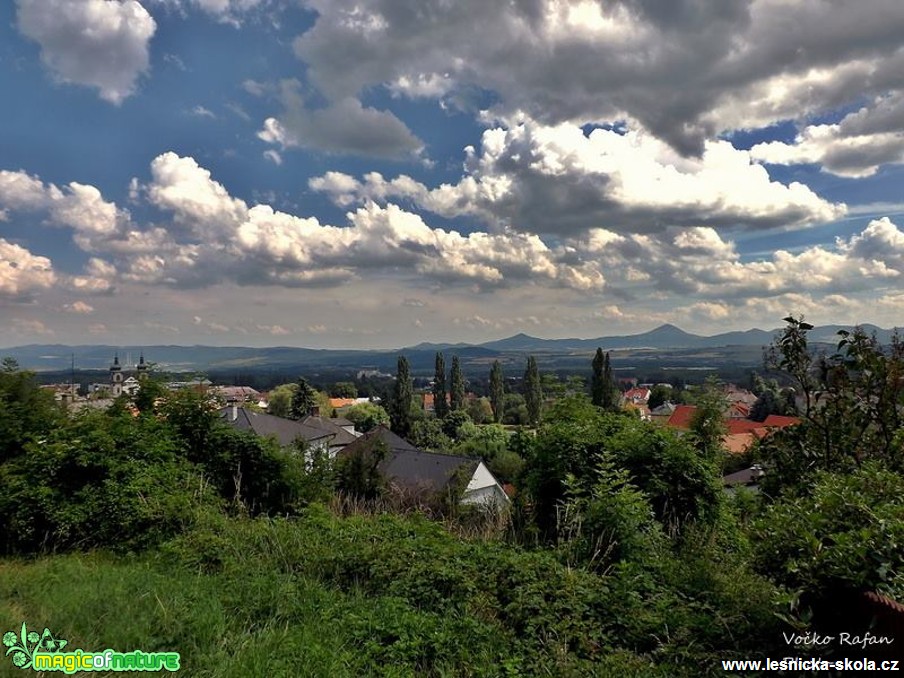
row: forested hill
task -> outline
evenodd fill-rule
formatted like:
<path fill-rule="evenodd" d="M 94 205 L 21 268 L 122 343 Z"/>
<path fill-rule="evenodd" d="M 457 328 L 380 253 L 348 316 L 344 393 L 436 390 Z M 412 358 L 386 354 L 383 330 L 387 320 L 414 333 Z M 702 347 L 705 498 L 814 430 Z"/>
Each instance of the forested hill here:
<path fill-rule="evenodd" d="M 35 344 L 0 349 L 0 355 L 14 357 L 23 368 L 39 371 L 68 370 L 74 361 L 77 370 L 106 369 L 116 353 L 126 363 L 135 362 L 141 353 L 167 371 L 184 372 L 198 370 L 277 370 L 291 368 L 377 369 L 392 372 L 398 353 L 405 353 L 415 370 L 425 366 L 432 367 L 435 351 L 456 353 L 465 362 L 482 362 L 502 356 L 535 353 L 551 356 L 590 353 L 600 346 L 606 350 L 681 350 L 685 351 L 737 347 L 744 359 L 759 362 L 761 348 L 769 343 L 778 331 L 753 329 L 706 336 L 689 333 L 673 325 L 663 325 L 651 331 L 634 335 L 602 336 L 590 339 L 543 339 L 521 333 L 507 338 L 476 344 L 421 343 L 415 346 L 389 350 L 316 349 L 296 347 L 273 347 L 148 345 L 139 346 Z M 814 328 L 809 335 L 812 343 L 831 343 L 837 341 L 836 333 L 847 326 L 829 325 Z M 890 340 L 893 331 L 865 324 L 864 329 L 884 344 Z"/>

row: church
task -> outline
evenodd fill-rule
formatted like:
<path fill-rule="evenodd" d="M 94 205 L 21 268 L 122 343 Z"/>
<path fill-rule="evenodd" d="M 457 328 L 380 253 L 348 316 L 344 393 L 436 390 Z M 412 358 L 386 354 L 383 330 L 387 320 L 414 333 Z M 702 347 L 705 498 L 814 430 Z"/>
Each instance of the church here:
<path fill-rule="evenodd" d="M 135 367 L 133 373 L 128 375 L 124 373 L 117 353 L 114 358 L 113 363 L 109 369 L 110 373 L 110 393 L 111 397 L 116 398 L 123 394 L 131 396 L 136 393 L 142 381 L 147 377 L 149 364 L 145 362 L 143 352 L 140 356 L 139 361 Z"/>

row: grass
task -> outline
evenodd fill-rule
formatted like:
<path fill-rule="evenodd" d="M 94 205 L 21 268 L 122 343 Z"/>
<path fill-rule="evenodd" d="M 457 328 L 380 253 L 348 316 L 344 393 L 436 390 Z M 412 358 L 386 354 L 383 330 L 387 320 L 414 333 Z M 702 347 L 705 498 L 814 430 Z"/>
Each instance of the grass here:
<path fill-rule="evenodd" d="M 637 572 L 611 578 L 565 567 L 550 553 L 529 552 L 499 543 L 459 539 L 424 518 L 389 516 L 337 516 L 318 506 L 298 520 L 234 519 L 209 515 L 196 529 L 152 552 L 119 556 L 103 552 L 44 556 L 35 560 L 0 560 L 0 631 L 18 629 L 23 621 L 69 641 L 68 650 L 178 651 L 184 668 L 177 675 L 217 678 L 256 676 L 379 676 L 383 677 L 536 676 L 700 676 L 700 657 L 709 658 L 705 644 L 713 616 L 660 591 L 654 581 L 647 601 L 635 592 Z M 678 657 L 688 648 L 661 644 L 662 632 L 694 638 L 694 660 Z M 0 657 L 0 676 L 22 675 L 9 660 Z"/>

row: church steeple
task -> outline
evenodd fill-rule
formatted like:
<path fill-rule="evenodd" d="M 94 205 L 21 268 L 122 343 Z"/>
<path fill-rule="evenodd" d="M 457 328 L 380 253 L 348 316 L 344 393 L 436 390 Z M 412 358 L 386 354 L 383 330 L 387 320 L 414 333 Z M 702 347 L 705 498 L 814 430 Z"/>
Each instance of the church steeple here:
<path fill-rule="evenodd" d="M 122 369 L 119 363 L 118 352 L 115 355 L 113 363 L 109 369 L 111 376 L 111 393 L 114 398 L 120 396 L 122 393 L 122 386 L 123 378 Z"/>
<path fill-rule="evenodd" d="M 142 352 L 140 355 L 139 361 L 136 367 L 137 372 L 137 376 L 139 380 L 143 379 L 147 377 L 148 367 L 149 367 L 145 360 Z"/>

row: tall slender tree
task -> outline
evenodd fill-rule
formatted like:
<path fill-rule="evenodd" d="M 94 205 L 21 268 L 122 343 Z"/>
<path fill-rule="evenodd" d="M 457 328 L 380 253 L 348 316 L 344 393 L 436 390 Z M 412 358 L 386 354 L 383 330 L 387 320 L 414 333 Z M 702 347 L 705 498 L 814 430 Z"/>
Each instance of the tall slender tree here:
<path fill-rule="evenodd" d="M 592 365 L 591 395 L 593 404 L 607 410 L 615 410 L 617 405 L 616 388 L 611 369 L 609 352 L 603 353 L 602 349 L 598 348 L 594 357 Z"/>
<path fill-rule="evenodd" d="M 391 430 L 404 438 L 410 435 L 413 422 L 412 411 L 413 388 L 408 360 L 403 356 L 398 356 L 397 371 L 390 411 L 390 420 Z"/>
<path fill-rule="evenodd" d="M 435 360 L 435 374 L 432 392 L 433 393 L 435 414 L 438 419 L 442 419 L 448 414 L 449 408 L 446 392 L 446 381 L 444 357 L 442 352 L 437 352 Z"/>
<path fill-rule="evenodd" d="M 531 355 L 528 357 L 526 370 L 524 376 L 524 397 L 530 424 L 536 426 L 539 422 L 543 396 L 540 376 L 538 366 L 535 357 Z"/>
<path fill-rule="evenodd" d="M 465 385 L 458 356 L 457 355 L 452 358 L 450 374 L 450 408 L 453 412 L 465 409 Z"/>
<path fill-rule="evenodd" d="M 601 348 L 598 346 L 592 364 L 591 393 L 592 404 L 598 407 L 602 407 L 604 398 L 603 376 L 605 363 L 605 356 Z"/>
<path fill-rule="evenodd" d="M 503 403 L 504 399 L 504 376 L 502 367 L 499 360 L 495 360 L 490 371 L 490 382 L 489 386 L 490 394 L 490 403 L 492 408 L 494 421 L 497 423 L 501 422 L 503 414 L 504 407 Z"/>

